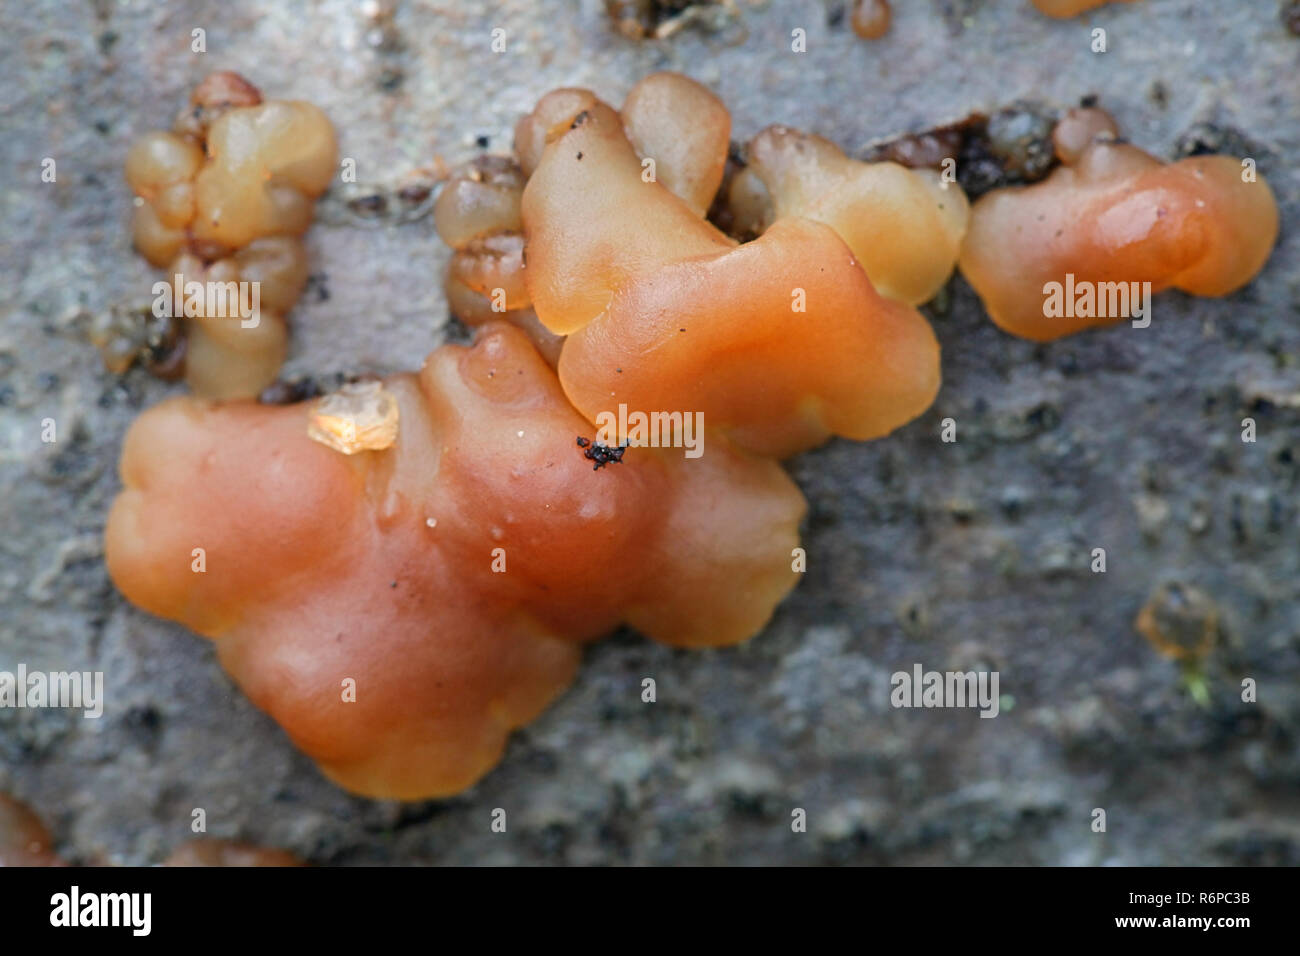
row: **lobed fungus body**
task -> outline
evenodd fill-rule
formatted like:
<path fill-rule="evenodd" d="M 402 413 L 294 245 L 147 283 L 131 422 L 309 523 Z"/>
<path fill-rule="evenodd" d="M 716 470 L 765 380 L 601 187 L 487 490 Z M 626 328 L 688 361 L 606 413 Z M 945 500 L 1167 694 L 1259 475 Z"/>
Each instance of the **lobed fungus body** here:
<path fill-rule="evenodd" d="M 1166 164 L 1134 146 L 1114 140 L 1114 125 L 1099 111 L 1075 111 L 1057 127 L 1054 143 L 1063 164 L 1040 184 L 992 191 L 976 202 L 960 260 L 961 271 L 980 296 L 993 321 L 1009 333 L 1042 342 L 1128 318 L 1134 309 L 1048 309 L 1049 289 L 1058 286 L 1096 289 L 1098 302 L 1122 283 L 1150 283 L 1151 293 L 1172 287 L 1200 296 L 1224 296 L 1249 283 L 1266 263 L 1279 232 L 1275 196 L 1262 176 L 1254 176 L 1240 160 L 1225 156 L 1197 156 Z"/>
<path fill-rule="evenodd" d="M 873 40 L 882 38 L 888 33 L 892 22 L 892 11 L 888 0 L 854 0 L 851 16 L 851 26 L 857 36 L 863 39 Z"/>
<path fill-rule="evenodd" d="M 1053 127 L 1051 138 L 1054 156 L 1065 165 L 1075 165 L 1089 146 L 1098 141 L 1113 141 L 1119 138 L 1118 127 L 1113 118 L 1103 109 L 1092 107 L 1081 107 L 1068 110 Z"/>
<path fill-rule="evenodd" d="M 1070 18 L 1105 5 L 1109 3 L 1131 3 L 1137 0 L 1033 0 L 1034 5 L 1040 12 L 1055 18 Z"/>
<path fill-rule="evenodd" d="M 302 867 L 304 863 L 288 851 L 219 839 L 196 839 L 180 845 L 167 858 L 162 865 L 168 867 Z"/>
<path fill-rule="evenodd" d="M 551 365 L 556 365 L 563 339 L 543 327 L 532 309 L 524 280 L 524 243 L 520 206 L 526 177 L 519 163 L 511 157 L 481 156 L 455 169 L 442 189 L 434 205 L 434 223 L 441 238 L 454 250 L 443 286 L 451 313 L 472 328 L 497 320 L 508 321 L 523 330 Z"/>
<path fill-rule="evenodd" d="M 639 448 L 597 473 L 574 441 L 591 427 L 569 406 L 552 371 L 518 328 L 501 322 L 484 328 L 474 347 L 444 346 L 431 354 L 420 373 L 389 378 L 382 387 L 399 405 L 397 439 L 384 450 L 345 455 L 307 436 L 312 406 L 215 405 L 192 397 L 173 400 L 144 413 L 128 434 L 120 468 L 125 489 L 112 507 L 106 534 L 106 559 L 114 583 L 135 605 L 214 639 L 224 668 L 338 784 L 364 795 L 412 799 L 451 794 L 470 785 L 497 762 L 510 731 L 530 721 L 570 683 L 583 644 L 625 622 L 659 641 L 687 647 L 740 642 L 757 632 L 795 581 L 789 562 L 804 501 L 779 466 L 717 443 L 702 458 L 687 461 L 678 450 Z M 194 571 L 195 548 L 203 548 L 204 570 Z"/>
<path fill-rule="evenodd" d="M 503 318 L 523 329 L 552 365 L 557 365 L 564 337 L 548 329 L 533 311 L 525 279 L 525 244 L 520 205 L 526 181 L 539 163 L 553 124 L 570 122 L 573 116 L 598 101 L 588 90 L 562 89 L 550 93 L 517 125 L 515 142 L 517 157 L 481 156 L 455 169 L 439 195 L 434 208 L 435 225 L 441 237 L 454 250 L 444 286 L 451 312 L 470 327 Z M 729 145 L 730 117 L 720 100 L 701 85 L 680 74 L 663 72 L 649 75 L 631 89 L 621 113 L 629 137 L 642 158 L 644 172 L 659 179 L 701 217 L 707 211 L 721 183 Z"/>
<path fill-rule="evenodd" d="M 722 181 L 730 142 L 731 121 L 729 112 L 719 98 L 704 86 L 680 74 L 660 71 L 649 75 L 636 84 L 629 93 L 620 112 L 626 136 L 642 163 L 643 178 L 648 172 L 697 215 L 703 217 L 712 203 Z"/>
<path fill-rule="evenodd" d="M 172 131 L 146 133 L 132 144 L 125 162 L 125 178 L 138 198 L 132 228 L 136 247 L 151 264 L 166 269 L 169 283 L 177 273 L 195 282 L 260 282 L 263 312 L 257 324 L 205 301 L 196 314 L 187 311 L 184 322 L 191 337 L 186 353 L 186 380 L 197 394 L 216 398 L 253 396 L 273 380 L 283 360 L 287 335 L 284 315 L 296 300 L 306 280 L 306 254 L 300 239 L 312 220 L 314 201 L 328 187 L 336 167 L 337 149 L 333 128 L 321 110 L 301 101 L 263 101 L 259 91 L 236 73 L 214 73 L 198 85 Z"/>
<path fill-rule="evenodd" d="M 298 298 L 308 278 L 307 256 L 301 242 L 294 237 L 277 236 L 256 239 L 227 257 L 208 263 L 192 252 L 183 252 L 171 263 L 171 281 L 184 289 L 188 283 L 257 283 L 257 307 L 254 314 L 245 315 L 240 308 L 210 308 L 207 303 L 186 312 L 185 379 L 193 391 L 200 396 L 217 399 L 247 397 L 255 395 L 275 379 L 287 353 L 288 325 L 285 316 Z"/>
<path fill-rule="evenodd" d="M 940 173 L 929 169 L 910 169 L 894 162 L 869 163 L 853 160 L 829 140 L 782 126 L 772 126 L 759 133 L 748 146 L 749 166 L 732 183 L 733 192 L 745 190 L 766 198 L 771 210 L 764 218 L 804 217 L 828 224 L 844 239 L 880 294 L 914 306 L 932 299 L 952 274 L 969 221 L 970 207 L 963 190 L 954 182 L 943 182 Z"/>
<path fill-rule="evenodd" d="M 567 397 L 592 422 L 621 405 L 644 412 L 678 409 L 702 414 L 707 425 L 759 454 L 783 457 L 814 446 L 834 433 L 863 440 L 885 434 L 924 411 L 938 390 L 938 345 L 926 321 L 911 306 L 879 296 L 849 247 L 830 227 L 807 217 L 784 216 L 753 242 L 740 246 L 700 216 L 701 196 L 680 184 L 696 177 L 672 178 L 688 197 L 675 193 L 661 177 L 646 177 L 644 159 L 625 133 L 624 118 L 586 90 L 550 93 L 516 129 L 522 166 L 533 169 L 523 196 L 522 215 L 527 243 L 526 285 L 535 312 L 550 331 L 566 336 L 558 370 Z M 692 155 L 719 181 L 726 156 L 726 136 L 704 130 Z M 663 96 L 658 110 L 684 124 L 700 107 L 666 110 L 673 97 Z"/>
<path fill-rule="evenodd" d="M 0 793 L 0 867 L 55 867 L 64 865 L 61 859 L 54 853 L 52 837 L 37 815 L 26 805 L 11 797 Z"/>
<path fill-rule="evenodd" d="M 0 794 L 0 867 L 63 867 L 68 864 L 54 852 L 51 835 L 40 819 L 28 806 L 5 794 Z M 231 841 L 205 838 L 193 840 L 181 845 L 163 862 L 163 866 L 193 867 L 202 866 L 303 866 L 302 861 L 286 851 Z"/>

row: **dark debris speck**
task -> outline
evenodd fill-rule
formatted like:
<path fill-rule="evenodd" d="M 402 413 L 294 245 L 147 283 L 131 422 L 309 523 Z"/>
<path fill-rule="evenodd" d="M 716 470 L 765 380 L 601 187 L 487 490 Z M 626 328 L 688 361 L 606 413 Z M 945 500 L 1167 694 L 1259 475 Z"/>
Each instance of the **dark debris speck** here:
<path fill-rule="evenodd" d="M 584 457 L 594 462 L 592 470 L 598 470 L 608 464 L 621 463 L 627 446 L 610 446 L 598 441 L 594 442 L 580 435 L 577 439 L 577 445 L 584 449 Z"/>
<path fill-rule="evenodd" d="M 259 403 L 266 405 L 290 405 L 318 396 L 324 393 L 320 384 L 316 379 L 308 377 L 286 381 L 278 380 L 265 388 L 258 397 Z"/>
<path fill-rule="evenodd" d="M 1300 0 L 1284 0 L 1281 12 L 1282 21 L 1287 30 L 1293 35 L 1300 36 Z"/>

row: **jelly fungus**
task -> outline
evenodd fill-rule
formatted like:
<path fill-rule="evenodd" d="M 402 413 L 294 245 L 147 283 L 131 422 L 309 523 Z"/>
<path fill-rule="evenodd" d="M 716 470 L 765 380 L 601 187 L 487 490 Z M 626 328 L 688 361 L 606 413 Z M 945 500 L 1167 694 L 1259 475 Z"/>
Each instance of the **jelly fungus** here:
<path fill-rule="evenodd" d="M 1152 293 L 1173 287 L 1198 296 L 1222 297 L 1249 283 L 1267 262 L 1278 234 L 1279 220 L 1274 193 L 1250 161 L 1227 156 L 1195 156 L 1168 164 L 1115 137 L 1114 123 L 1097 109 L 1072 111 L 1057 126 L 1053 144 L 1063 164 L 1043 181 L 1030 186 L 994 190 L 976 201 L 958 265 L 996 324 L 1010 333 L 1042 342 L 1131 317 L 1136 299 L 1130 288 L 1148 283 Z M 1048 307 L 1050 289 L 1078 289 L 1094 296 L 1088 308 Z M 1130 306 L 1111 309 L 1111 300 Z"/>
<path fill-rule="evenodd" d="M 478 327 L 490 321 L 505 320 L 521 328 L 553 367 L 557 362 L 563 339 L 545 328 L 532 310 L 524 280 L 524 248 L 520 204 L 526 177 L 518 162 L 511 157 L 481 156 L 455 169 L 434 202 L 434 223 L 442 239 L 454 250 L 443 286 L 451 313 L 469 327 Z"/>
<path fill-rule="evenodd" d="M 1057 18 L 1070 18 L 1105 5 L 1109 3 L 1131 3 L 1137 0 L 1033 0 L 1034 6 L 1041 12 L 1049 16 Z"/>
<path fill-rule="evenodd" d="M 618 466 L 594 472 L 573 441 L 589 426 L 568 404 L 553 371 L 518 328 L 498 322 L 484 327 L 473 347 L 446 345 L 432 352 L 419 374 L 391 376 L 382 387 L 400 409 L 401 430 L 388 448 L 348 456 L 307 437 L 311 405 L 267 406 L 176 398 L 143 413 L 127 436 L 121 464 L 124 489 L 112 508 L 106 532 L 106 561 L 115 584 L 135 605 L 213 639 L 222 664 L 256 704 L 271 714 L 332 780 L 360 794 L 413 799 L 452 794 L 472 784 L 498 761 L 510 731 L 532 720 L 571 682 L 583 645 L 625 623 L 664 643 L 687 647 L 734 644 L 756 634 L 797 579 L 790 560 L 804 499 L 779 465 L 715 442 L 706 456 L 689 461 L 676 449 L 631 448 Z M 203 548 L 204 573 L 195 573 L 195 548 Z"/>
<path fill-rule="evenodd" d="M 778 217 L 757 240 L 740 246 L 701 217 L 703 192 L 689 187 L 700 175 L 648 176 L 646 159 L 628 137 L 624 117 L 586 90 L 560 90 L 547 95 L 516 128 L 516 143 L 522 168 L 531 172 L 521 203 L 527 255 L 526 285 L 533 309 L 546 327 L 565 338 L 558 369 L 566 395 L 590 422 L 623 403 L 634 410 L 685 409 L 701 413 L 708 426 L 760 455 L 783 457 L 816 445 L 834 434 L 860 439 L 878 437 L 909 421 L 928 407 L 939 387 L 938 345 L 928 324 L 913 308 L 879 294 L 849 247 L 833 228 L 813 219 L 814 208 Z M 651 152 L 649 130 L 695 129 L 693 117 L 717 106 L 674 80 L 673 89 L 640 101 L 660 115 L 638 119 L 643 151 Z M 728 147 L 715 122 L 709 131 L 695 131 L 691 168 L 710 171 L 708 182 L 720 181 Z M 819 192 L 833 183 L 816 169 L 806 170 L 808 190 Z M 800 170 L 791 170 L 779 188 L 799 196 Z M 919 184 L 913 198 L 934 207 L 938 191 Z"/>
<path fill-rule="evenodd" d="M 748 145 L 749 166 L 733 180 L 732 190 L 758 191 L 771 199 L 769 218 L 802 217 L 828 224 L 845 241 L 880 294 L 914 306 L 932 298 L 952 274 L 969 219 L 970 206 L 960 186 L 943 180 L 940 171 L 908 168 L 893 162 L 866 163 L 849 158 L 831 141 L 782 126 L 772 126 L 759 133 Z M 746 180 L 752 176 L 761 181 L 761 188 Z"/>
<path fill-rule="evenodd" d="M 336 168 L 337 150 L 333 126 L 313 104 L 297 101 L 264 101 L 258 90 L 236 73 L 214 73 L 199 84 L 171 131 L 146 133 L 131 145 L 125 163 L 125 180 L 139 198 L 132 225 L 135 246 L 152 265 L 167 269 L 167 282 L 177 287 L 165 306 L 184 318 L 189 341 L 185 355 L 186 380 L 196 394 L 214 398 L 253 397 L 274 379 L 286 352 L 287 330 L 284 316 L 298 298 L 307 278 L 306 252 L 300 239 L 312 220 L 314 200 L 328 187 Z M 191 292 L 190 283 L 200 283 L 200 293 Z"/>
<path fill-rule="evenodd" d="M 888 0 L 854 0 L 851 16 L 851 26 L 857 36 L 863 39 L 873 40 L 883 38 L 889 31 L 892 19 L 892 11 Z"/>
<path fill-rule="evenodd" d="M 63 866 L 62 862 L 53 850 L 53 842 L 49 832 L 34 812 L 24 804 L 11 797 L 0 793 L 0 867 L 38 867 Z"/>
<path fill-rule="evenodd" d="M 218 839 L 196 839 L 180 845 L 167 858 L 162 865 L 168 867 L 299 867 L 304 865 L 302 861 L 287 851 Z"/>

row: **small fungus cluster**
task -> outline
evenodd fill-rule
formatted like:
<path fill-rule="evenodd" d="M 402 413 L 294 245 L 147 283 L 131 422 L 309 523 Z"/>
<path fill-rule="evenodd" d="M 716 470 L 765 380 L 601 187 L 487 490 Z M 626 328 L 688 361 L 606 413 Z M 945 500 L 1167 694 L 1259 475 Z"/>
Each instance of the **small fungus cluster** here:
<path fill-rule="evenodd" d="M 30 807 L 8 795 L 0 793 L 0 867 L 63 867 L 68 865 L 54 850 L 53 838 L 44 824 Z M 301 861 L 286 851 L 220 839 L 200 838 L 178 845 L 163 863 L 165 867 L 294 867 L 303 865 Z"/>
<path fill-rule="evenodd" d="M 308 277 L 307 255 L 301 238 L 312 221 L 315 199 L 327 189 L 336 169 L 337 148 L 332 124 L 316 106 L 302 101 L 264 101 L 259 90 L 238 74 L 218 71 L 200 82 L 170 131 L 150 132 L 133 141 L 126 158 L 125 178 L 138 198 L 132 225 L 135 248 L 153 265 L 167 270 L 165 279 L 181 293 L 169 299 L 185 328 L 184 377 L 195 394 L 216 398 L 254 397 L 276 378 L 286 352 L 288 332 L 285 316 L 301 294 Z M 239 283 L 257 284 L 257 315 L 247 315 L 251 294 L 240 298 Z M 187 294 L 191 282 L 218 290 L 221 296 Z"/>

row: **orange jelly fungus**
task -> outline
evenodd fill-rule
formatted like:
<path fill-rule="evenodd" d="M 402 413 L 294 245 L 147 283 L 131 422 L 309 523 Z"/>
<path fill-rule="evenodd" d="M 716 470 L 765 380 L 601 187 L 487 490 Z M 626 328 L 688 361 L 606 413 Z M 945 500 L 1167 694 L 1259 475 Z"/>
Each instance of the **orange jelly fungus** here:
<path fill-rule="evenodd" d="M 892 22 L 892 11 L 888 0 L 855 0 L 850 17 L 852 28 L 858 37 L 869 40 L 880 39 L 888 33 Z"/>
<path fill-rule="evenodd" d="M 457 168 L 438 196 L 434 211 L 436 230 L 454 251 L 444 285 L 451 312 L 470 327 L 501 318 L 521 327 L 553 366 L 558 362 L 564 338 L 541 323 L 532 307 L 525 280 L 525 246 L 520 207 L 526 181 L 542 157 L 549 125 L 569 117 L 596 99 L 588 91 L 563 89 L 551 93 L 516 129 L 517 157 L 481 156 Z M 654 175 L 702 217 L 708 209 L 722 180 L 729 141 L 730 117 L 722 103 L 708 90 L 678 73 L 653 73 L 632 87 L 621 113 L 628 135 L 642 156 L 655 156 Z"/>
<path fill-rule="evenodd" d="M 0 867 L 44 867 L 65 865 L 53 851 L 53 842 L 50 834 L 38 817 L 24 804 L 4 794 L 0 794 Z"/>
<path fill-rule="evenodd" d="M 1273 192 L 1251 163 L 1227 156 L 1197 156 L 1166 164 L 1134 146 L 1114 140 L 1114 125 L 1099 111 L 1078 111 L 1068 115 L 1056 129 L 1055 149 L 1063 164 L 1041 183 L 992 191 L 975 202 L 959 265 L 962 273 L 980 296 L 994 322 L 1009 333 L 1041 342 L 1129 318 L 1133 310 L 1047 308 L 1052 285 L 1095 290 L 1098 304 L 1122 283 L 1150 283 L 1151 293 L 1172 287 L 1199 296 L 1224 296 L 1248 284 L 1267 262 L 1278 234 L 1278 211 Z"/>
<path fill-rule="evenodd" d="M 637 413 L 677 410 L 702 414 L 705 425 L 760 454 L 785 458 L 836 434 L 861 440 L 885 435 L 923 412 L 939 387 L 939 346 L 928 324 L 913 307 L 879 295 L 845 240 L 806 209 L 780 217 L 755 241 L 740 246 L 700 216 L 721 179 L 730 130 L 720 103 L 695 82 L 672 75 L 655 97 L 631 98 L 623 116 L 585 90 L 560 90 L 547 95 L 516 128 L 516 146 L 523 170 L 531 172 L 522 200 L 527 266 L 524 275 L 532 306 L 547 329 L 566 337 L 557 369 L 567 397 L 590 422 L 623 406 Z M 692 149 L 656 147 L 672 129 L 684 130 Z M 629 122 L 632 103 L 649 114 Z M 628 136 L 628 124 L 638 130 L 639 149 Z"/>
<path fill-rule="evenodd" d="M 733 180 L 732 191 L 756 191 L 767 196 L 772 208 L 767 220 L 799 216 L 828 224 L 844 239 L 877 290 L 884 296 L 915 305 L 931 300 L 952 275 L 969 219 L 970 205 L 959 184 L 944 181 L 937 170 L 907 168 L 894 162 L 869 163 L 850 159 L 830 140 L 777 125 L 760 132 L 748 145 L 749 165 Z M 759 186 L 745 180 L 749 175 L 759 179 Z"/>
<path fill-rule="evenodd" d="M 263 101 L 259 91 L 236 73 L 218 72 L 201 82 L 171 131 L 148 133 L 133 141 L 125 162 L 125 179 L 138 198 L 132 226 L 135 246 L 151 264 L 167 269 L 167 282 L 181 274 L 180 288 L 191 282 L 219 284 L 257 283 L 260 302 L 255 320 L 245 312 L 252 293 L 203 297 L 183 312 L 187 329 L 186 380 L 197 395 L 218 398 L 254 396 L 274 379 L 284 358 L 287 336 L 284 316 L 298 298 L 307 278 L 307 257 L 300 238 L 311 223 L 315 199 L 328 187 L 336 168 L 337 149 L 333 127 L 319 108 L 301 101 Z M 173 307 L 182 314 L 182 297 L 173 295 Z"/>
<path fill-rule="evenodd" d="M 481 156 L 455 169 L 440 192 L 434 206 L 434 224 L 441 238 L 454 250 L 443 287 L 451 313 L 468 326 L 477 327 L 492 321 L 505 320 L 521 328 L 552 366 L 557 363 L 563 339 L 543 327 L 532 309 L 524 280 L 524 243 L 520 207 L 526 177 L 518 162 L 511 157 Z"/>
<path fill-rule="evenodd" d="M 305 864 L 288 851 L 217 839 L 198 839 L 183 844 L 175 849 L 161 865 L 168 867 L 299 867 Z"/>
<path fill-rule="evenodd" d="M 38 816 L 24 803 L 0 793 L 0 867 L 65 867 L 67 863 L 54 853 L 52 838 Z M 180 846 L 163 862 L 163 866 L 303 866 L 302 862 L 286 851 L 216 839 L 196 839 Z"/>
<path fill-rule="evenodd" d="M 804 500 L 779 465 L 714 442 L 708 455 L 687 461 L 679 449 L 636 448 L 596 473 L 575 440 L 591 429 L 566 400 L 553 371 L 517 327 L 499 322 L 485 327 L 472 347 L 446 345 L 431 353 L 420 373 L 390 377 L 382 386 L 400 408 L 400 431 L 391 447 L 346 455 L 307 437 L 312 405 L 266 406 L 175 398 L 142 414 L 127 436 L 120 469 L 125 489 L 112 507 L 106 533 L 106 561 L 113 581 L 134 604 L 215 640 L 220 661 L 241 687 L 340 785 L 364 795 L 413 799 L 456 793 L 474 782 L 498 761 L 510 731 L 535 718 L 573 679 L 583 644 L 625 623 L 666 644 L 698 647 L 738 643 L 758 632 L 797 579 L 790 563 Z"/>
<path fill-rule="evenodd" d="M 1105 5 L 1109 3 L 1131 3 L 1137 0 L 1032 0 L 1035 7 L 1041 12 L 1049 16 L 1057 18 L 1069 18 Z"/>

